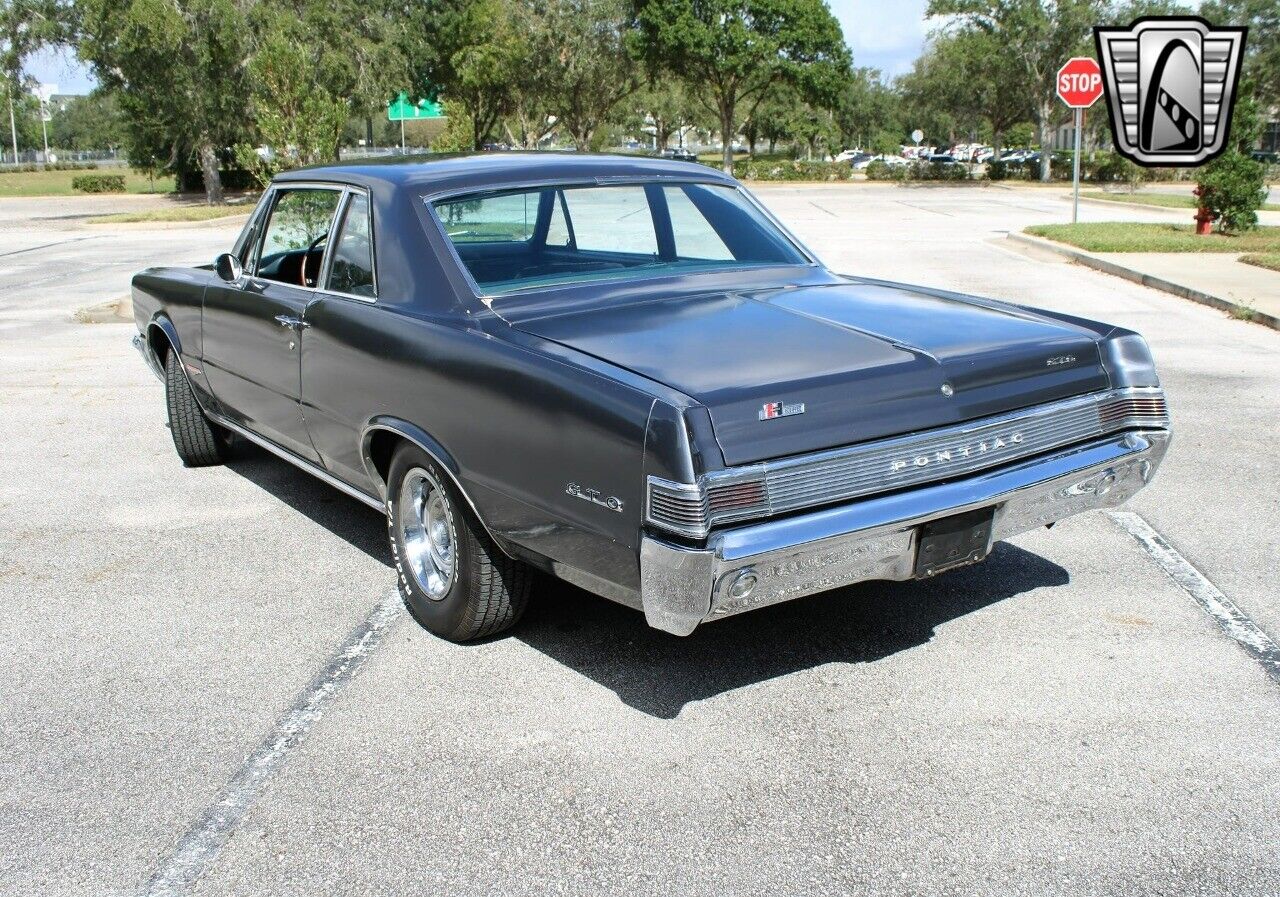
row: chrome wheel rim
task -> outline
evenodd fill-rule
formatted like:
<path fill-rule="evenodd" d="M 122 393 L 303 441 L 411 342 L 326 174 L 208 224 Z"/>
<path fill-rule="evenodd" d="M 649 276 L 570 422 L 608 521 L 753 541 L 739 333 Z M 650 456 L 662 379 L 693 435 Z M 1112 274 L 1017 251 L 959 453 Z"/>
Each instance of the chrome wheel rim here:
<path fill-rule="evenodd" d="M 433 601 L 443 600 L 452 588 L 456 571 L 456 530 L 450 502 L 440 482 L 428 471 L 422 468 L 413 468 L 404 475 L 399 494 L 398 511 L 400 536 L 406 565 L 420 589 Z"/>

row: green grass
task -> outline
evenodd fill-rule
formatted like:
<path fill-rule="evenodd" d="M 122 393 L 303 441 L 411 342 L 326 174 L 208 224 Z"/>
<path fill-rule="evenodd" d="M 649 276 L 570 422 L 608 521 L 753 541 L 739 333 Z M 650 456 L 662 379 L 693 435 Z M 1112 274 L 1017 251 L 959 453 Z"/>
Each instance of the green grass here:
<path fill-rule="evenodd" d="M 154 209 L 97 216 L 88 219 L 90 224 L 103 224 L 154 222 L 199 222 L 234 216 L 246 215 L 253 210 L 253 202 L 232 205 L 178 205 Z"/>
<path fill-rule="evenodd" d="M 173 193 L 173 179 L 169 176 L 157 178 L 153 185 L 146 176 L 132 171 L 123 166 L 112 166 L 91 170 L 53 170 L 29 172 L 9 171 L 0 171 L 0 197 L 23 197 L 84 195 L 72 190 L 71 184 L 74 178 L 81 175 L 104 174 L 124 174 L 126 183 L 126 192 L 135 194 L 146 193 Z"/>
<path fill-rule="evenodd" d="M 1115 222 L 1096 223 L 1037 225 L 1026 228 L 1026 233 L 1069 244 L 1091 252 L 1235 252 L 1280 253 L 1280 227 L 1261 227 L 1243 234 L 1230 236 L 1215 234 L 1200 236 L 1195 234 L 1193 225 L 1185 225 Z"/>
<path fill-rule="evenodd" d="M 1263 253 L 1261 254 L 1251 254 L 1242 256 L 1240 261 L 1245 263 L 1280 272 L 1280 253 Z"/>
<path fill-rule="evenodd" d="M 1191 209 L 1196 207 L 1196 198 L 1190 195 L 1163 193 L 1114 193 L 1099 191 L 1087 191 L 1081 193 L 1081 198 L 1168 208 L 1186 208 Z M 1280 211 L 1280 204 L 1268 203 L 1260 207 L 1266 211 Z"/>

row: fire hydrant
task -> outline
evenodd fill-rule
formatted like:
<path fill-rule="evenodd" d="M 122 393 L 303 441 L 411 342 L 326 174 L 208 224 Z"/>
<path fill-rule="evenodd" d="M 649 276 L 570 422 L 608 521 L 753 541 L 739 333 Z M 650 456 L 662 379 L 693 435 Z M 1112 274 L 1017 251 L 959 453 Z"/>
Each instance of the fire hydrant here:
<path fill-rule="evenodd" d="M 1212 230 L 1212 223 L 1214 219 L 1214 215 L 1206 208 L 1202 205 L 1198 205 L 1197 211 L 1194 217 L 1196 224 L 1196 235 L 1209 235 Z M 1202 187 L 1198 186 L 1193 191 L 1194 195 L 1198 198 L 1202 196 Z"/>

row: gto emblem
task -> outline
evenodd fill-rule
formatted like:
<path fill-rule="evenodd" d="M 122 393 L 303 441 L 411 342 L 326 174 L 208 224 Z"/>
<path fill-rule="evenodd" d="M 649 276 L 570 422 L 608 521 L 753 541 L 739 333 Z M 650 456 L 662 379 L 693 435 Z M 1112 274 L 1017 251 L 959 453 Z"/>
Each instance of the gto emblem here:
<path fill-rule="evenodd" d="M 805 413 L 805 403 L 798 403 L 773 402 L 764 404 L 758 415 L 761 421 Z"/>
<path fill-rule="evenodd" d="M 588 501 L 616 512 L 623 512 L 623 501 L 613 496 L 605 496 L 597 489 L 583 487 L 576 483 L 569 483 L 566 487 L 566 494 Z"/>
<path fill-rule="evenodd" d="M 904 459 L 898 459 L 891 462 L 891 472 L 898 472 L 909 467 L 921 468 L 933 465 L 950 463 L 956 460 L 983 455 L 1013 445 L 1017 445 L 1023 442 L 1023 434 L 1015 432 L 1002 436 L 998 436 L 975 443 L 919 455 Z"/>
<path fill-rule="evenodd" d="M 1069 355 L 1062 355 L 1048 358 L 1045 365 L 1050 367 L 1064 365 L 1072 363 L 1076 360 L 1075 356 Z"/>

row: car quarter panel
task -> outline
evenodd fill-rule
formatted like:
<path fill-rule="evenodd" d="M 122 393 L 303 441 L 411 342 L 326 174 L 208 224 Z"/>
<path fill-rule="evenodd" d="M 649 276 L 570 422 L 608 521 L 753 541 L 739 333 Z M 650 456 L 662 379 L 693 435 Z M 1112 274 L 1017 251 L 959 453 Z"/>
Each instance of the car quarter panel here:
<path fill-rule="evenodd" d="M 364 432 L 372 421 L 386 416 L 408 421 L 429 434 L 449 455 L 462 486 L 492 533 L 506 543 L 634 590 L 639 586 L 638 555 L 643 497 L 643 450 L 652 397 L 630 386 L 498 338 L 463 320 L 429 318 L 341 297 L 324 296 L 308 306 L 302 347 L 303 409 L 316 448 L 330 471 L 377 495 L 382 486 L 361 455 Z"/>

